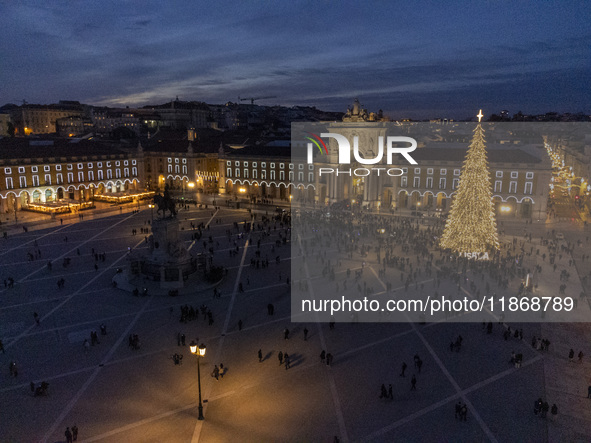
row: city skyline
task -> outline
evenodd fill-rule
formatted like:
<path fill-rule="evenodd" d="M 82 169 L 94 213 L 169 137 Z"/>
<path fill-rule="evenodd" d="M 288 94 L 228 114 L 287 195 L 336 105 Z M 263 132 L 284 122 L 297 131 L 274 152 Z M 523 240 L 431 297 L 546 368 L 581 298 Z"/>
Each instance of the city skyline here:
<path fill-rule="evenodd" d="M 157 3 L 117 3 L 115 8 L 105 3 L 75 7 L 63 2 L 42 6 L 26 2 L 14 3 L 2 2 L 0 18 L 0 57 L 9 61 L 0 74 L 0 103 L 54 103 L 61 99 L 108 106 L 140 106 L 165 102 L 175 99 L 222 103 L 249 97 L 274 97 L 258 102 L 263 105 L 310 106 L 338 112 L 356 96 L 370 111 L 381 109 L 392 118 L 471 117 L 475 105 L 496 112 L 507 108 L 510 113 L 589 112 L 589 43 L 591 28 L 585 21 L 585 5 L 573 2 L 558 4 L 503 4 L 501 8 L 494 3 L 448 6 L 430 2 L 389 5 L 342 3 L 338 4 L 297 2 L 269 7 L 261 2 L 214 8 L 180 3 L 167 8 Z"/>

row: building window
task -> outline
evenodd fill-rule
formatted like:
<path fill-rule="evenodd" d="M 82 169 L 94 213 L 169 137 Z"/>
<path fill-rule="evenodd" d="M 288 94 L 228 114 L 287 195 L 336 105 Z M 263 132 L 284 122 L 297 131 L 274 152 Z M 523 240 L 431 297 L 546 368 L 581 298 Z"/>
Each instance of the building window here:
<path fill-rule="evenodd" d="M 97 173 L 98 180 L 103 180 L 103 172 L 102 170 L 98 170 Z"/>
<path fill-rule="evenodd" d="M 284 179 L 285 181 L 285 173 L 284 171 L 280 171 L 279 174 L 279 180 L 283 181 Z"/>
<path fill-rule="evenodd" d="M 51 185 L 51 175 L 49 174 L 45 174 L 44 181 L 45 179 L 45 185 Z"/>
<path fill-rule="evenodd" d="M 227 168 L 227 177 L 232 177 L 232 170 L 231 168 Z"/>
<path fill-rule="evenodd" d="M 168 158 L 168 163 L 172 163 L 172 158 Z"/>
<path fill-rule="evenodd" d="M 63 182 L 63 175 L 60 173 L 59 172 L 56 176 L 56 183 L 58 184 L 62 184 Z M 102 172 L 101 170 L 100 172 Z"/>
<path fill-rule="evenodd" d="M 298 167 L 299 170 L 303 170 L 304 169 L 304 165 L 303 164 L 299 164 Z"/>
<path fill-rule="evenodd" d="M 414 170 L 414 174 L 416 175 L 420 175 L 420 168 L 415 168 Z"/>
<path fill-rule="evenodd" d="M 240 161 L 235 161 L 235 166 L 240 166 Z"/>
<path fill-rule="evenodd" d="M 414 177 L 413 182 L 413 187 L 416 188 L 420 187 L 420 177 Z"/>
<path fill-rule="evenodd" d="M 136 165 L 137 162 L 134 158 L 132 161 L 132 165 Z"/>
<path fill-rule="evenodd" d="M 248 161 L 244 161 L 243 164 L 244 167 L 248 167 Z"/>
<path fill-rule="evenodd" d="M 33 175 L 32 178 L 32 185 L 35 186 L 39 186 L 39 179 L 38 175 Z"/>
<path fill-rule="evenodd" d="M 73 178 L 73 174 L 74 173 L 71 172 L 67 173 L 68 183 L 73 183 L 74 179 Z"/>
<path fill-rule="evenodd" d="M 261 172 L 261 179 L 266 179 L 266 172 L 267 171 L 263 170 Z"/>
<path fill-rule="evenodd" d="M 97 165 L 98 168 L 102 168 L 103 166 L 102 162 L 98 162 Z"/>
<path fill-rule="evenodd" d="M 235 170 L 235 177 L 238 178 L 240 177 L 240 170 L 241 169 L 237 168 Z"/>
<path fill-rule="evenodd" d="M 495 181 L 494 190 L 494 192 L 499 193 L 503 192 L 502 191 L 502 181 Z M 498 175 L 498 172 L 497 173 Z"/>
<path fill-rule="evenodd" d="M 431 189 L 433 188 L 433 177 L 427 177 L 426 184 L 426 188 Z"/>
<path fill-rule="evenodd" d="M 314 165 L 313 164 L 309 164 L 311 165 L 308 165 L 308 169 L 311 171 L 315 170 L 314 169 Z"/>
<path fill-rule="evenodd" d="M 294 181 L 294 171 L 289 171 L 289 181 L 292 182 Z M 282 170 L 281 172 L 283 172 Z"/>
<path fill-rule="evenodd" d="M 179 162 L 179 158 L 175 158 L 175 164 L 178 164 Z"/>
<path fill-rule="evenodd" d="M 314 182 L 314 174 L 311 172 L 309 172 L 308 175 L 308 182 Z"/>
<path fill-rule="evenodd" d="M 168 172 L 170 175 L 173 171 L 173 167 L 172 164 L 169 164 L 168 167 Z"/>
<path fill-rule="evenodd" d="M 429 168 L 428 167 L 427 172 L 428 175 L 432 175 L 433 173 L 433 168 Z"/>
<path fill-rule="evenodd" d="M 107 171 L 107 179 L 111 179 L 112 177 L 112 171 L 113 170 L 109 169 Z"/>
<path fill-rule="evenodd" d="M 32 173 L 37 173 L 38 171 L 38 167 L 36 166 L 32 166 L 31 169 Z"/>
<path fill-rule="evenodd" d="M 409 177 L 405 176 L 401 176 L 401 187 L 407 187 L 407 178 Z"/>
<path fill-rule="evenodd" d="M 5 174 L 10 175 L 11 173 L 11 168 L 5 168 Z"/>
<path fill-rule="evenodd" d="M 294 164 L 292 163 L 289 164 L 289 169 L 292 170 L 294 169 Z"/>
<path fill-rule="evenodd" d="M 270 163 L 270 168 L 273 169 L 275 168 L 275 163 Z"/>
<path fill-rule="evenodd" d="M 24 174 L 25 172 L 25 167 L 18 167 L 18 170 L 19 174 Z"/>
<path fill-rule="evenodd" d="M 232 164 L 232 162 L 231 161 L 227 161 L 227 166 L 231 166 Z"/>
<path fill-rule="evenodd" d="M 109 161 L 106 162 L 106 167 L 110 168 L 111 166 L 111 162 Z"/>
<path fill-rule="evenodd" d="M 180 173 L 180 165 L 175 165 L 175 173 L 178 174 Z"/>
<path fill-rule="evenodd" d="M 94 172 L 92 171 L 88 171 L 88 177 L 89 181 L 94 181 Z"/>
<path fill-rule="evenodd" d="M 533 179 L 534 175 L 534 173 L 532 172 L 526 172 L 526 179 Z"/>
<path fill-rule="evenodd" d="M 188 166 L 184 165 L 182 167 L 182 173 L 186 175 L 187 173 L 187 167 Z"/>
<path fill-rule="evenodd" d="M 73 166 L 72 164 L 68 164 L 67 166 L 67 170 L 73 170 Z"/>
<path fill-rule="evenodd" d="M 496 177 L 498 178 L 502 178 L 503 176 L 503 171 L 496 171 Z"/>
<path fill-rule="evenodd" d="M 137 175 L 137 167 L 132 167 L 132 174 L 135 178 Z"/>
<path fill-rule="evenodd" d="M 77 166 L 78 169 L 83 169 L 83 165 L 82 163 L 78 163 Z"/>
<path fill-rule="evenodd" d="M 302 172 L 298 172 L 298 181 L 303 182 L 304 180 L 304 173 Z"/>
<path fill-rule="evenodd" d="M 460 174 L 460 169 L 454 169 L 453 174 L 455 176 L 459 176 Z"/>
<path fill-rule="evenodd" d="M 452 184 L 452 189 L 454 189 L 454 190 L 458 188 L 459 184 L 459 179 L 455 178 L 454 177 Z M 455 171 L 454 172 L 455 174 Z"/>
<path fill-rule="evenodd" d="M 13 182 L 12 177 L 7 177 L 6 180 L 6 188 L 9 189 L 13 189 Z"/>
<path fill-rule="evenodd" d="M 445 189 L 446 187 L 446 179 L 444 178 L 440 178 L 439 183 L 439 189 Z"/>
<path fill-rule="evenodd" d="M 253 179 L 257 179 L 257 171 L 258 170 L 254 169 L 252 171 L 252 177 Z"/>
<path fill-rule="evenodd" d="M 512 171 L 511 173 L 511 177 L 512 179 L 517 178 L 518 178 L 518 172 L 516 171 Z"/>
<path fill-rule="evenodd" d="M 509 193 L 516 193 L 517 191 L 517 182 L 515 181 L 511 181 L 510 184 L 509 189 Z"/>
<path fill-rule="evenodd" d="M 262 168 L 266 168 L 266 162 L 261 162 L 261 166 Z"/>
<path fill-rule="evenodd" d="M 182 159 L 182 163 L 185 164 L 187 163 L 187 160 L 186 159 Z"/>
<path fill-rule="evenodd" d="M 440 169 L 440 175 L 445 175 L 447 174 L 447 170 L 445 169 Z"/>
<path fill-rule="evenodd" d="M 27 184 L 26 177 L 22 176 L 20 177 L 19 178 L 19 184 L 20 188 L 26 188 L 27 186 Z"/>
<path fill-rule="evenodd" d="M 44 172 L 48 172 L 50 171 L 50 167 L 49 165 L 45 165 L 44 168 Z"/>
<path fill-rule="evenodd" d="M 88 169 L 92 169 L 93 167 L 93 163 L 88 163 L 87 165 Z"/>
<path fill-rule="evenodd" d="M 78 174 L 78 182 L 84 182 L 84 174 L 81 170 Z"/>
<path fill-rule="evenodd" d="M 257 167 L 257 162 L 252 162 L 252 167 L 255 168 Z"/>
<path fill-rule="evenodd" d="M 532 193 L 533 186 L 532 182 L 527 182 L 525 183 L 524 194 L 529 195 L 533 194 Z"/>
<path fill-rule="evenodd" d="M 124 177 L 129 177 L 129 168 L 124 168 Z"/>
<path fill-rule="evenodd" d="M 243 177 L 245 178 L 249 178 L 248 169 L 244 169 L 243 171 L 244 175 Z"/>
<path fill-rule="evenodd" d="M 270 178 L 271 180 L 275 180 L 275 170 L 271 170 L 270 173 Z"/>
<path fill-rule="evenodd" d="M 280 169 L 284 169 L 284 163 L 280 163 Z"/>

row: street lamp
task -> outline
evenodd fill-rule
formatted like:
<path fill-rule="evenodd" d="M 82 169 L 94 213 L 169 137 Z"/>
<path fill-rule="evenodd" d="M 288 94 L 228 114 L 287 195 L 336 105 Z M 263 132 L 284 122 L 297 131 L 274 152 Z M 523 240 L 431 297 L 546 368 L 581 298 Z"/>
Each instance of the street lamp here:
<path fill-rule="evenodd" d="M 200 358 L 204 357 L 206 352 L 206 345 L 202 344 L 198 346 L 194 340 L 190 343 L 189 347 L 192 354 L 197 355 L 198 359 L 198 385 L 199 399 L 199 403 L 198 407 L 199 413 L 198 420 L 204 420 L 202 401 L 201 391 L 200 368 Z"/>
<path fill-rule="evenodd" d="M 151 209 L 151 221 L 153 225 L 153 212 L 154 204 L 149 204 L 149 208 Z"/>

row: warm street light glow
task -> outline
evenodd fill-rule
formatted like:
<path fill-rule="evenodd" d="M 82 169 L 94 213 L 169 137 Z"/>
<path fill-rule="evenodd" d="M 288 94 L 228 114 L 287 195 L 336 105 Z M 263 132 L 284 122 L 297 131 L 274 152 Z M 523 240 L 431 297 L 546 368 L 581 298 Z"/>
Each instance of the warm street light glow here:
<path fill-rule="evenodd" d="M 243 188 L 239 188 L 239 192 L 242 193 L 246 193 L 246 189 L 242 187 Z"/>
<path fill-rule="evenodd" d="M 194 189 L 195 184 L 196 183 L 190 182 L 188 183 L 188 187 L 192 189 L 193 187 Z"/>
<path fill-rule="evenodd" d="M 200 357 L 204 357 L 206 352 L 206 347 L 203 343 L 197 347 L 196 341 L 192 340 L 189 346 L 191 353 Z M 198 420 L 204 420 L 202 401 L 201 392 L 200 367 L 199 358 L 198 359 L 198 382 L 199 402 L 198 409 L 199 413 Z"/>
<path fill-rule="evenodd" d="M 504 206 L 500 206 L 500 211 L 503 212 L 509 212 L 511 211 L 511 207 L 510 206 L 502 205 Z"/>

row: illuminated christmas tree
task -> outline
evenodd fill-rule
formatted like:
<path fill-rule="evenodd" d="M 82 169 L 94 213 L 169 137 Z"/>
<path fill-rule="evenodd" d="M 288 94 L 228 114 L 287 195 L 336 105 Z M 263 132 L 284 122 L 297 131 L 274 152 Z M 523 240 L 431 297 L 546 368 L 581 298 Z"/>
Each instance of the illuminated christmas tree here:
<path fill-rule="evenodd" d="M 474 131 L 474 135 L 463 164 L 456 196 L 452 203 L 451 208 L 440 243 L 441 247 L 452 251 L 461 255 L 476 258 L 487 258 L 499 248 L 496 220 L 492 198 L 491 185 L 485 146 L 484 130 L 481 125 L 482 112 L 480 110 L 478 124 Z"/>

